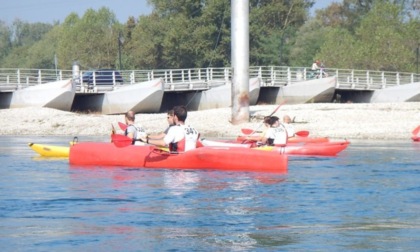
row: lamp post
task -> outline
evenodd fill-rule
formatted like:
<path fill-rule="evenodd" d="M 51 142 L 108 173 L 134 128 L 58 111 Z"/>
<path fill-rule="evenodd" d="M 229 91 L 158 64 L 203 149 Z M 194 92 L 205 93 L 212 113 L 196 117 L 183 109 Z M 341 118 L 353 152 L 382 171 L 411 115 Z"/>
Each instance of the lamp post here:
<path fill-rule="evenodd" d="M 420 44 L 418 44 L 416 51 L 416 56 L 417 70 L 417 74 L 419 74 L 419 60 L 420 48 Z"/>
<path fill-rule="evenodd" d="M 122 70 L 122 66 L 121 53 L 121 49 L 122 45 L 124 42 L 124 36 L 123 38 L 122 33 L 120 30 L 118 38 L 119 54 L 119 69 Z"/>

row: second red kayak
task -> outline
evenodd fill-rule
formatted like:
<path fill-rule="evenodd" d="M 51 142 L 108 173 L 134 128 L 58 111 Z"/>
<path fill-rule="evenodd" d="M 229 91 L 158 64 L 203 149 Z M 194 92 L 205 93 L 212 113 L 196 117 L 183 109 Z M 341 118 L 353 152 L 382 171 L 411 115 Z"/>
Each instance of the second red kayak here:
<path fill-rule="evenodd" d="M 334 141 L 314 143 L 296 143 L 288 144 L 282 149 L 279 147 L 268 146 L 254 147 L 253 148 L 261 150 L 282 152 L 289 155 L 298 155 L 321 156 L 335 156 L 347 148 L 350 142 L 346 140 L 344 141 Z M 204 146 L 224 146 L 229 144 L 231 146 L 236 146 L 244 148 L 250 148 L 249 144 L 244 144 L 237 142 L 231 142 L 229 143 L 225 141 L 213 141 L 202 139 L 201 141 Z"/>
<path fill-rule="evenodd" d="M 335 156 L 347 148 L 350 143 L 349 141 L 332 141 L 334 142 L 320 143 L 314 143 L 296 144 L 288 145 L 284 147 L 267 146 L 259 147 L 254 148 L 256 149 L 269 150 L 282 152 L 288 155 L 292 155 L 297 156 L 301 155 L 304 156 Z"/>

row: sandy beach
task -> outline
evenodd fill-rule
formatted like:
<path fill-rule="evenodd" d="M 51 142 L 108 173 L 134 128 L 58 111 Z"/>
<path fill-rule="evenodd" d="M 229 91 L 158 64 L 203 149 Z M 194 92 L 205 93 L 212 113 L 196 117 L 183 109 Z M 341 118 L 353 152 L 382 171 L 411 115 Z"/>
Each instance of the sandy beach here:
<path fill-rule="evenodd" d="M 275 115 L 281 118 L 286 113 L 295 121 L 294 125 L 297 131 L 302 130 L 309 130 L 312 137 L 327 136 L 333 139 L 369 139 L 386 140 L 409 139 L 414 128 L 420 125 L 420 103 L 416 102 L 406 103 L 347 104 L 325 103 L 317 104 L 282 105 Z M 124 122 L 124 115 L 85 114 L 69 112 L 46 108 L 15 108 L 0 110 L 0 135 L 67 136 L 109 136 L 112 125 L 118 130 L 118 122 Z M 231 108 L 225 108 L 200 111 L 192 111 L 188 113 L 187 123 L 192 125 L 201 132 L 201 137 L 210 138 L 234 138 L 241 134 L 241 128 L 249 128 L 254 129 L 261 125 L 263 117 L 272 113 L 278 105 L 259 105 L 249 107 L 251 117 L 249 122 L 236 125 L 229 123 L 232 116 Z M 157 114 L 136 114 L 136 123 L 144 127 L 148 132 L 155 133 L 164 130 L 167 125 L 165 112 Z"/>

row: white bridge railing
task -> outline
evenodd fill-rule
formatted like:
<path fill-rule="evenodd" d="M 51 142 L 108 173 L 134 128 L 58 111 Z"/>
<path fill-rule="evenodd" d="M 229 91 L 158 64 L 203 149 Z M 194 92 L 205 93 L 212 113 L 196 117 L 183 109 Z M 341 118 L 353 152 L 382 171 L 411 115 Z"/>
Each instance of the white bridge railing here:
<path fill-rule="evenodd" d="M 107 91 L 115 89 L 122 86 L 157 79 L 162 79 L 165 84 L 165 91 L 205 90 L 217 86 L 223 85 L 231 81 L 232 77 L 232 68 L 209 68 L 142 70 L 132 70 L 112 71 L 109 76 L 113 76 L 110 81 L 106 82 L 97 75 L 94 80 L 87 81 L 83 76 L 93 71 L 81 71 L 76 77 L 71 70 L 37 69 L 16 69 L 4 68 L 0 70 L 0 92 L 10 92 L 19 89 L 60 80 L 71 79 L 75 79 L 76 87 L 78 92 L 89 92 L 89 90 L 100 90 Z M 416 82 L 420 82 L 420 74 L 399 72 L 393 72 L 347 69 L 332 69 L 334 68 L 323 69 L 322 72 L 312 72 L 310 68 L 300 67 L 272 66 L 252 66 L 249 70 L 249 78 L 260 78 L 262 87 L 266 86 L 279 87 L 317 78 L 324 78 L 330 76 L 336 76 L 337 82 L 336 89 L 359 90 L 375 90 L 398 85 L 402 85 Z M 117 72 L 122 76 L 122 82 L 117 82 L 115 77 Z"/>

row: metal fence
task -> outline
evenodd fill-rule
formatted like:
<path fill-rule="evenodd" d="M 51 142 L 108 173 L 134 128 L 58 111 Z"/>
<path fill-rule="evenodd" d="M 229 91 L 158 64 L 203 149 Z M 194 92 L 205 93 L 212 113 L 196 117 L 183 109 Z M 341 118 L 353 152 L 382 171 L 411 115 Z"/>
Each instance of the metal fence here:
<path fill-rule="evenodd" d="M 224 85 L 232 80 L 232 68 L 211 68 L 177 69 L 139 70 L 128 70 L 118 71 L 118 75 L 122 76 L 122 80 L 120 83 L 116 77 L 117 70 L 111 70 L 113 78 L 107 83 L 102 83 L 96 79 L 88 81 L 83 77 L 92 70 L 81 71 L 75 77 L 72 70 L 34 69 L 11 69 L 5 68 L 0 70 L 0 91 L 4 92 L 8 92 L 31 86 L 38 85 L 60 80 L 73 79 L 76 83 L 77 92 L 106 91 L 113 90 L 122 86 L 158 79 L 163 79 L 165 91 L 205 90 L 217 86 Z M 262 86 L 278 86 L 293 85 L 293 83 L 331 76 L 335 76 L 337 81 L 336 89 L 361 90 L 375 90 L 398 85 L 402 85 L 416 82 L 420 82 L 420 75 L 415 73 L 393 72 L 364 70 L 346 69 L 336 69 L 330 68 L 321 70 L 321 72 L 316 72 L 304 67 L 270 66 L 253 66 L 249 68 L 249 78 L 259 78 Z"/>
<path fill-rule="evenodd" d="M 56 81 L 60 80 L 71 79 L 72 77 L 72 71 L 64 70 L 38 69 L 14 69 L 4 68 L 0 70 L 0 91 L 12 91 L 27 87 Z"/>

